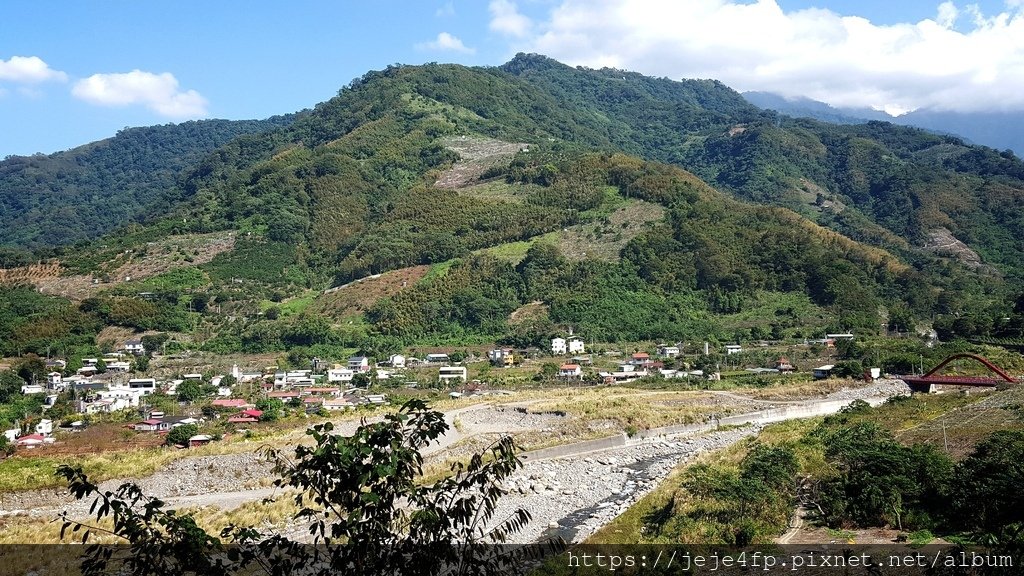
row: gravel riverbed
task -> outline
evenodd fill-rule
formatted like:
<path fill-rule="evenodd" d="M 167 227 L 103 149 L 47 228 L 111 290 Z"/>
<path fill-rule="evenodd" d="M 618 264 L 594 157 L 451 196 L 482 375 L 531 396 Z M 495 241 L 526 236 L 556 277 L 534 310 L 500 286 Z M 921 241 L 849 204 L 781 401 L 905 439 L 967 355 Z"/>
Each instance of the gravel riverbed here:
<path fill-rule="evenodd" d="M 499 502 L 494 518 L 495 523 L 503 521 L 521 507 L 531 513 L 532 520 L 523 530 L 513 536 L 513 543 L 529 543 L 545 537 L 561 536 L 567 541 L 580 541 L 621 513 L 652 490 L 680 463 L 705 452 L 720 449 L 757 433 L 761 429 L 755 425 L 715 432 L 677 440 L 658 439 L 622 447 L 596 454 L 528 462 L 507 481 L 505 487 L 510 492 Z"/>
<path fill-rule="evenodd" d="M 654 439 L 621 447 L 599 454 L 571 454 L 563 458 L 528 462 L 507 484 L 512 493 L 500 501 L 496 519 L 505 517 L 518 507 L 528 508 L 534 519 L 519 536 L 518 541 L 533 541 L 546 532 L 559 534 L 568 539 L 579 539 L 591 533 L 651 490 L 678 463 L 704 451 L 718 449 L 757 432 L 757 427 L 747 426 L 739 429 L 701 434 L 682 439 Z M 153 475 L 135 480 L 147 494 L 168 500 L 177 506 L 220 505 L 228 507 L 265 497 L 273 477 L 271 463 L 264 460 L 254 443 L 252 452 L 184 458 L 173 462 Z M 564 417 L 552 414 L 533 414 L 507 407 L 477 406 L 453 411 L 448 415 L 452 423 L 458 422 L 443 441 L 426 451 L 437 456 L 458 450 L 457 442 L 472 435 L 555 428 Z M 64 487 L 0 494 L 0 517 L 54 518 L 59 512 L 68 511 L 74 516 L 87 514 L 90 501 L 75 502 Z M 907 393 L 902 381 L 880 381 L 866 387 L 842 390 L 830 395 L 826 400 L 850 400 Z M 359 422 L 346 422 L 336 426 L 338 433 L 352 433 Z M 101 482 L 101 490 L 115 490 L 125 479 Z M 231 496 L 220 501 L 218 495 Z"/>

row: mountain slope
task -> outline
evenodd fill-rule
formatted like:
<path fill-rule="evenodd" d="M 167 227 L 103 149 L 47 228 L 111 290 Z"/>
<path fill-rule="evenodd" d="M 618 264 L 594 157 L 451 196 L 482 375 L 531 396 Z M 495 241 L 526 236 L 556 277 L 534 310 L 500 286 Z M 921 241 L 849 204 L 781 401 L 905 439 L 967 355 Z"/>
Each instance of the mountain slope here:
<path fill-rule="evenodd" d="M 784 206 L 866 242 L 881 235 L 878 226 L 912 246 L 924 244 L 932 231 L 943 227 L 983 256 L 983 260 L 1017 276 L 1024 274 L 1024 244 L 1012 240 L 1020 223 L 1017 215 L 1024 204 L 1024 166 L 1016 156 L 966 144 L 957 138 L 880 122 L 852 125 L 834 125 L 807 119 L 793 119 L 754 107 L 729 88 L 711 81 L 676 81 L 648 78 L 620 71 L 572 68 L 540 56 L 521 55 L 501 68 L 550 93 L 560 94 L 567 106 L 591 110 L 592 123 L 605 123 L 613 145 L 648 158 L 680 165 L 712 184 L 751 201 Z M 852 209 L 848 215 L 825 206 Z"/>
<path fill-rule="evenodd" d="M 294 116 L 283 116 L 261 121 L 237 121 L 215 120 L 186 122 L 182 124 L 123 129 L 114 137 L 69 150 L 48 155 L 12 156 L 0 162 L 0 245 L 31 247 L 59 245 L 94 238 L 123 225 L 148 218 L 170 207 L 178 177 L 208 153 L 241 135 L 258 133 L 288 125 Z"/>

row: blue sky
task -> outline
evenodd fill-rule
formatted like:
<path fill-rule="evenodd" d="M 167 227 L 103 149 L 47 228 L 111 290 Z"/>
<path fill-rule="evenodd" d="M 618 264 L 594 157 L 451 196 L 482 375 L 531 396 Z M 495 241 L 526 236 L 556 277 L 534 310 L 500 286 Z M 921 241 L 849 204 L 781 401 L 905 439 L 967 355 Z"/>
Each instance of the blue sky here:
<path fill-rule="evenodd" d="M 67 1 L 5 2 L 0 20 L 0 156 L 61 150 L 113 135 L 119 128 L 205 118 L 261 118 L 313 106 L 362 73 L 394 63 L 455 62 L 471 65 L 499 65 L 519 51 L 540 52 L 574 65 L 612 66 L 670 78 L 714 77 L 740 90 L 769 90 L 792 96 L 804 95 L 837 105 L 868 106 L 896 113 L 923 107 L 951 109 L 1024 109 L 1024 0 L 989 0 L 980 2 L 791 0 L 540 0 L 339 2 L 315 0 L 277 1 Z"/>

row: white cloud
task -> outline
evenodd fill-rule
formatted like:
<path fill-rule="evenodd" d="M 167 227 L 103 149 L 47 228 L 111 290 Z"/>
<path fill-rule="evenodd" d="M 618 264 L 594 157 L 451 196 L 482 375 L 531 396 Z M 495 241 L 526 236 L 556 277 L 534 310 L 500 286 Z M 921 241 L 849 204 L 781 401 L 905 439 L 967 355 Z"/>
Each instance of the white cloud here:
<path fill-rule="evenodd" d="M 959 11 L 955 4 L 951 1 L 946 1 L 938 6 L 938 15 L 936 20 L 943 28 L 952 28 L 955 24 L 956 20 L 959 15 Z"/>
<path fill-rule="evenodd" d="M 440 32 L 434 41 L 418 44 L 415 46 L 419 49 L 424 50 L 445 51 L 458 52 L 467 54 L 471 54 L 475 53 L 475 48 L 465 46 L 459 38 L 446 32 Z"/>
<path fill-rule="evenodd" d="M 528 35 L 533 25 L 532 21 L 527 17 L 519 13 L 516 4 L 509 0 L 492 0 L 489 5 L 489 9 L 491 16 L 491 20 L 489 24 L 490 30 L 509 36 L 522 38 Z"/>
<path fill-rule="evenodd" d="M 452 17 L 456 14 L 453 2 L 450 0 L 437 9 L 435 13 L 435 17 L 444 18 Z"/>
<path fill-rule="evenodd" d="M 32 84 L 48 81 L 67 81 L 67 75 L 63 72 L 52 69 L 49 65 L 37 56 L 26 57 L 22 56 L 13 56 L 8 60 L 0 60 L 0 81 L 7 81 L 19 83 Z"/>
<path fill-rule="evenodd" d="M 724 0 L 562 0 L 536 28 L 507 0 L 491 1 L 491 29 L 522 38 L 512 47 L 519 50 L 542 53 L 572 65 L 622 68 L 670 78 L 716 78 L 739 90 L 766 90 L 789 96 L 805 96 L 840 106 L 856 106 L 895 111 L 928 108 L 963 111 L 1024 109 L 1024 13 L 1022 0 L 1009 0 L 1006 11 L 989 16 L 972 4 L 960 9 L 952 2 L 937 4 L 936 17 L 915 23 L 877 25 L 862 17 L 840 15 L 828 10 L 814 8 L 786 12 L 773 0 L 747 2 Z M 955 22 L 970 30 L 953 29 Z"/>
<path fill-rule="evenodd" d="M 163 116 L 176 119 L 202 117 L 207 115 L 207 100 L 194 90 L 180 91 L 177 79 L 170 73 L 155 74 L 138 70 L 126 73 L 96 74 L 76 82 L 71 91 L 75 97 L 93 104 L 108 106 L 142 105 Z"/>

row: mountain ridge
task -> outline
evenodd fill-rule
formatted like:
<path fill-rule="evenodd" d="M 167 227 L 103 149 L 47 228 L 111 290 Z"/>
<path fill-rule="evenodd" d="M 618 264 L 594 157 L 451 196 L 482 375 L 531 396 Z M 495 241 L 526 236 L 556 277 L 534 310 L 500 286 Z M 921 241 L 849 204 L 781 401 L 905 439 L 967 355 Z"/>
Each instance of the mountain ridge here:
<path fill-rule="evenodd" d="M 744 98 L 762 108 L 774 110 L 790 116 L 812 118 L 828 122 L 851 124 L 878 121 L 925 129 L 941 134 L 956 135 L 969 142 L 1000 150 L 1011 150 L 1018 156 L 1024 154 L 1024 139 L 1020 135 L 1024 129 L 1024 112 L 962 112 L 919 109 L 897 116 L 891 116 L 883 112 L 866 108 L 834 107 L 822 102 L 807 98 L 787 98 L 773 93 L 752 91 L 743 93 Z"/>
<path fill-rule="evenodd" d="M 709 80 L 677 82 L 620 71 L 574 68 L 536 55 L 520 55 L 501 68 L 473 68 L 455 65 L 396 66 L 368 73 L 287 125 L 234 138 L 180 174 L 176 203 L 164 218 L 71 250 L 54 249 L 66 271 L 101 279 L 76 309 L 85 318 L 137 329 L 182 331 L 193 325 L 197 345 L 212 351 L 262 351 L 339 346 L 384 350 L 415 342 L 502 340 L 536 344 L 559 325 L 570 325 L 608 341 L 664 338 L 681 339 L 755 328 L 727 319 L 755 305 L 797 298 L 806 314 L 777 307 L 758 320 L 789 336 L 823 329 L 877 331 L 882 324 L 908 331 L 918 320 L 939 315 L 1003 316 L 1024 249 L 1011 239 L 1023 191 L 1020 160 L 947 137 L 883 123 L 843 126 L 787 118 L 756 108 L 723 84 Z M 410 286 L 361 305 L 353 316 L 326 318 L 313 315 L 252 316 L 290 298 L 314 302 L 319 291 L 373 275 L 416 266 L 431 267 Z M 474 169 L 478 183 L 438 186 L 441 176 L 466 161 L 452 138 L 492 139 L 509 151 Z M 929 231 L 942 226 L 1005 275 L 987 275 L 923 247 Z M 125 252 L 144 256 L 150 249 L 169 253 L 176 266 L 152 277 L 104 282 L 102 276 L 121 269 Z M 232 242 L 199 263 L 192 249 L 159 241 L 227 231 Z M 539 301 L 546 311 L 525 325 L 508 324 L 512 311 Z M 641 202 L 658 207 L 656 216 L 627 220 Z M 612 257 L 569 257 L 562 251 L 595 252 L 614 245 Z M 15 335 L 10 340 L 24 347 L 36 341 Z M 158 295 L 140 302 L 138 294 Z"/>
<path fill-rule="evenodd" d="M 124 129 L 114 136 L 56 153 L 27 156 L 9 156 L 0 162 L 0 246 L 42 247 L 90 240 L 117 227 L 151 217 L 153 213 L 168 209 L 175 200 L 173 193 L 180 175 L 203 156 L 241 135 L 257 133 L 289 124 L 296 115 L 292 114 L 261 120 L 207 120 Z"/>

